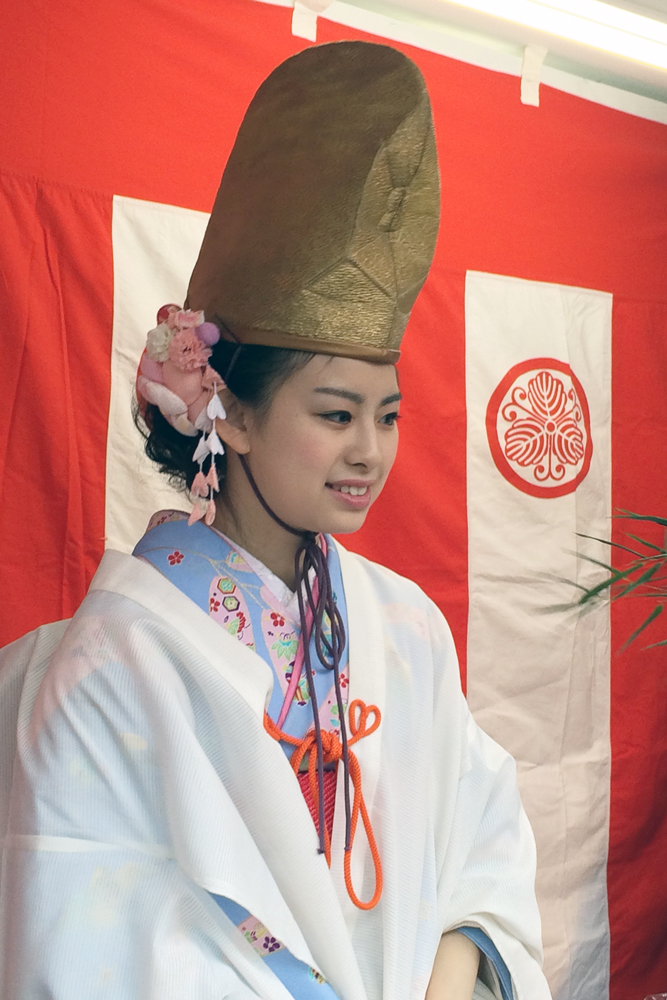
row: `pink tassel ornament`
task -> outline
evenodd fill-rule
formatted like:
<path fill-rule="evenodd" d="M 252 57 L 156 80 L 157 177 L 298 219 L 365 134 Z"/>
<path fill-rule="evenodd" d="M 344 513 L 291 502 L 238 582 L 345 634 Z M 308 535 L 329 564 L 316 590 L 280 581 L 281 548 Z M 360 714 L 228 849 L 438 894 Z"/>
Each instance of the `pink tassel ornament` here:
<path fill-rule="evenodd" d="M 207 505 L 206 513 L 204 518 L 206 525 L 210 526 L 212 525 L 216 515 L 216 508 L 214 500 L 210 499 Z"/>
<path fill-rule="evenodd" d="M 207 496 L 209 483 L 207 477 L 206 478 L 201 470 L 195 476 L 190 492 L 196 497 L 203 497 Z"/>
<path fill-rule="evenodd" d="M 191 526 L 205 516 L 205 509 L 196 502 L 189 517 L 188 521 L 188 525 Z"/>
<path fill-rule="evenodd" d="M 212 488 L 214 492 L 219 492 L 219 482 L 215 465 L 214 461 L 212 460 L 211 466 L 205 480 L 206 484 Z"/>

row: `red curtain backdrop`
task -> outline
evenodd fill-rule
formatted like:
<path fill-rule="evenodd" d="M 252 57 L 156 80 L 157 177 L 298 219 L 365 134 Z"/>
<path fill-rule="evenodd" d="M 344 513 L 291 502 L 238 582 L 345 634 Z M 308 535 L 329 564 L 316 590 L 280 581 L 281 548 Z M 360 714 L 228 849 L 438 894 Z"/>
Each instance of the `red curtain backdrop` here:
<path fill-rule="evenodd" d="M 111 239 L 112 196 L 117 194 L 209 211 L 241 117 L 257 86 L 275 65 L 309 44 L 290 35 L 291 10 L 241 0 L 201 0 L 188 6 L 174 0 L 111 0 L 97 6 L 78 0 L 26 0 L 0 9 L 5 44 L 0 65 L 0 214 L 0 292 L 2 299 L 2 410 L 0 420 L 0 643 L 43 623 L 73 613 L 84 594 L 104 547 L 104 485 L 113 297 Z M 352 547 L 417 580 L 448 614 L 463 659 L 466 639 L 467 571 L 463 288 L 467 268 L 613 292 L 613 508 L 667 515 L 667 127 L 543 87 L 539 109 L 520 104 L 518 79 L 398 44 L 420 65 L 432 96 L 442 175 L 442 225 L 434 268 L 410 322 L 400 373 L 405 402 L 401 449 L 393 478 Z M 667 988 L 667 658 L 664 648 L 645 652 L 637 644 L 612 658 L 612 818 L 608 875 L 612 942 L 611 999 L 630 1000 Z M 619 603 L 612 611 L 612 644 L 615 652 L 647 611 L 640 603 Z M 369 37 L 320 19 L 318 41 Z M 648 639 L 662 637 L 656 624 Z"/>

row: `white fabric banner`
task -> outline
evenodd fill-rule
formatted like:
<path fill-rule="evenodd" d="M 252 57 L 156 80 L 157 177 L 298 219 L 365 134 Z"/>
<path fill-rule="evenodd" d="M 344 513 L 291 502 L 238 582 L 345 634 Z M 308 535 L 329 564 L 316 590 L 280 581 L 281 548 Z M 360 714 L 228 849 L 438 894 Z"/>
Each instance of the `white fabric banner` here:
<path fill-rule="evenodd" d="M 516 757 L 524 804 L 533 825 L 538 847 L 538 898 L 542 913 L 546 972 L 556 1000 L 604 1000 L 608 997 L 609 949 L 606 879 L 609 814 L 610 750 L 609 715 L 609 617 L 607 607 L 583 616 L 561 607 L 577 597 L 576 583 L 589 586 L 601 571 L 577 557 L 578 533 L 608 538 L 611 512 L 610 377 L 612 296 L 606 293 L 470 271 L 466 279 L 466 372 L 469 563 L 468 700 L 478 723 Z M 605 546 L 586 541 L 585 552 L 603 560 L 608 556 Z"/>
<path fill-rule="evenodd" d="M 105 521 L 106 547 L 130 553 L 145 530 L 149 517 L 155 510 L 166 508 L 190 509 L 187 498 L 169 487 L 167 481 L 143 453 L 138 432 L 131 423 L 137 367 L 146 342 L 146 333 L 156 325 L 157 310 L 166 303 L 182 304 L 209 217 L 206 213 L 116 195 L 113 200 L 112 231 L 114 279 L 114 302 L 111 371 L 111 391 L 107 451 Z"/>

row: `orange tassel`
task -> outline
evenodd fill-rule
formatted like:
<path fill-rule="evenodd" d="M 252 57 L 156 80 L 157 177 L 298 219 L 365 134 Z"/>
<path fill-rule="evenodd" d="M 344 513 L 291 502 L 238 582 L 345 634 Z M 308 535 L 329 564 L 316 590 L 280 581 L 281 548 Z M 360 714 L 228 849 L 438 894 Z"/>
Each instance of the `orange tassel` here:
<path fill-rule="evenodd" d="M 349 898 L 356 907 L 363 910 L 370 910 L 376 906 L 382 894 L 383 878 L 381 859 L 363 796 L 360 765 L 354 752 L 349 749 L 350 772 L 354 793 L 351 820 L 351 838 L 350 849 L 344 852 L 344 879 Z M 351 872 L 351 853 L 360 814 L 369 845 L 375 871 L 375 890 L 370 900 L 362 901 L 357 895 L 353 886 Z M 285 742 L 295 747 L 290 763 L 295 774 L 299 772 L 300 765 L 306 753 L 310 753 L 308 771 L 313 801 L 318 809 L 318 794 L 316 772 L 315 733 L 311 728 L 303 739 L 291 736 L 280 730 L 266 712 L 264 718 L 264 727 L 275 740 Z M 376 731 L 381 722 L 381 713 L 376 705 L 368 705 L 355 698 L 349 705 L 348 714 L 351 735 L 348 741 L 348 747 Z M 333 731 L 322 731 L 321 735 L 325 763 L 341 760 L 342 756 L 342 747 L 338 734 Z M 331 865 L 331 848 L 327 831 L 325 831 L 326 853 L 327 864 Z M 370 715 L 374 720 L 369 724 Z"/>

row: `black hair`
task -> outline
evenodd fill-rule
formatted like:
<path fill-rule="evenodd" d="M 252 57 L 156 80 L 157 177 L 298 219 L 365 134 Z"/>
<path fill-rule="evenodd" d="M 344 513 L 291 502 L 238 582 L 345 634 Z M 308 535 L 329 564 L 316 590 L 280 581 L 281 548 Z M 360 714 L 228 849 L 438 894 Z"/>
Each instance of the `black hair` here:
<path fill-rule="evenodd" d="M 268 411 L 273 395 L 288 378 L 304 367 L 313 356 L 312 352 L 256 345 L 241 345 L 221 339 L 214 347 L 208 363 L 225 381 L 229 389 L 238 400 L 255 409 L 261 414 Z M 176 488 L 189 489 L 199 468 L 192 458 L 201 436 L 191 437 L 180 434 L 165 418 L 156 405 L 148 404 L 143 415 L 135 408 L 134 418 L 135 424 L 145 439 L 145 452 Z M 216 455 L 215 460 L 218 475 L 222 483 L 226 472 L 226 455 Z M 204 463 L 204 473 L 210 466 L 210 458 Z"/>

